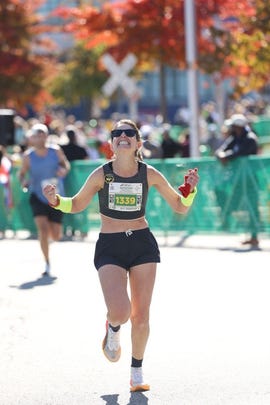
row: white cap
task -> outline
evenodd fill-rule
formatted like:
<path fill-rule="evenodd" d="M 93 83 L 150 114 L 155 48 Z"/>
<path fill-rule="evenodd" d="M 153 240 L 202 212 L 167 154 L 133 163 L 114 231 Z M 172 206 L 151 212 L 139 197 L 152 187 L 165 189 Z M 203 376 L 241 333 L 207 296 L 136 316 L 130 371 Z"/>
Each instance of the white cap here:
<path fill-rule="evenodd" d="M 34 124 L 31 130 L 32 135 L 34 135 L 38 132 L 42 132 L 47 135 L 48 135 L 49 131 L 48 132 L 48 128 L 45 124 L 40 123 Z"/>
<path fill-rule="evenodd" d="M 240 127 L 245 127 L 248 123 L 248 121 L 246 117 L 242 114 L 233 114 L 228 121 L 227 119 L 226 121 L 226 125 L 232 125 Z"/>

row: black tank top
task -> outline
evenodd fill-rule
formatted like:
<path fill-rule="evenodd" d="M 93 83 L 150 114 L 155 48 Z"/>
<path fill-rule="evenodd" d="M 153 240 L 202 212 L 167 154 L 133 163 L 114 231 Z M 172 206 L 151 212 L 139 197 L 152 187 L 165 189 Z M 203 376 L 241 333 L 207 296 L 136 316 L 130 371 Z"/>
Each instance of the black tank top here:
<path fill-rule="evenodd" d="M 145 209 L 148 193 L 147 170 L 147 166 L 145 163 L 138 161 L 138 172 L 133 176 L 128 178 L 119 176 L 113 172 L 112 161 L 103 165 L 104 177 L 104 187 L 98 192 L 100 213 L 108 217 L 116 219 L 123 219 L 128 220 L 137 219 L 145 215 Z"/>

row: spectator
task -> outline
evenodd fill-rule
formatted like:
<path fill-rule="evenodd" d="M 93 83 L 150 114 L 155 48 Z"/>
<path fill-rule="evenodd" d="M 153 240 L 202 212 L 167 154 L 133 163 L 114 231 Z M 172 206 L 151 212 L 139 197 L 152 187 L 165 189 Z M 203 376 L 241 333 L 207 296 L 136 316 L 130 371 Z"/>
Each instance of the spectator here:
<path fill-rule="evenodd" d="M 15 140 L 15 144 L 20 146 L 20 147 L 23 152 L 26 148 L 26 135 L 28 128 L 27 122 L 21 117 L 19 116 L 15 116 L 14 118 L 14 122 Z"/>
<path fill-rule="evenodd" d="M 258 144 L 257 137 L 253 131 L 249 127 L 247 118 L 242 114 L 233 114 L 230 119 L 225 122 L 229 127 L 229 131 L 228 136 L 223 143 L 217 150 L 215 154 L 218 159 L 223 163 L 235 158 L 244 156 L 255 155 L 258 153 Z M 250 239 L 243 242 L 244 245 L 258 246 L 257 230 L 259 221 L 258 202 L 258 196 L 253 184 L 251 184 L 250 202 L 252 214 L 249 209 L 251 235 Z M 238 194 L 241 189 L 241 183 L 239 186 L 234 188 Z"/>
<path fill-rule="evenodd" d="M 140 127 L 140 130 L 143 141 L 143 145 L 141 151 L 144 158 L 149 159 L 161 158 L 162 156 L 162 151 L 161 146 L 158 142 L 153 139 L 153 129 L 150 125 L 146 124 Z"/>
<path fill-rule="evenodd" d="M 179 154 L 181 150 L 179 142 L 177 142 L 170 136 L 169 129 L 165 128 L 163 131 L 162 136 L 161 149 L 162 147 L 162 158 L 173 158 L 178 154 Z"/>
<path fill-rule="evenodd" d="M 112 159 L 113 157 L 113 152 L 111 146 L 111 142 L 110 142 L 107 140 L 99 140 L 97 141 L 98 151 L 100 154 L 102 156 L 108 160 Z"/>
<path fill-rule="evenodd" d="M 89 156 L 85 148 L 77 144 L 76 133 L 76 127 L 72 125 L 68 125 L 66 128 L 66 134 L 68 138 L 69 142 L 66 144 L 62 145 L 62 148 L 69 162 L 80 160 L 88 160 Z M 71 223 L 69 229 L 65 229 L 65 234 L 68 235 L 70 231 L 72 236 L 75 236 L 75 231 L 76 231 L 72 218 Z M 85 238 L 87 235 L 87 233 L 78 231 L 79 235 L 80 233 L 81 238 Z"/>
<path fill-rule="evenodd" d="M 76 160 L 82 160 L 89 159 L 88 153 L 84 147 L 80 146 L 77 144 L 76 135 L 76 128 L 72 125 L 70 125 L 66 127 L 66 134 L 68 138 L 68 143 L 61 146 L 69 162 Z"/>
<path fill-rule="evenodd" d="M 216 124 L 210 124 L 208 127 L 208 138 L 206 142 L 206 144 L 210 149 L 211 155 L 214 155 L 217 149 L 220 147 L 224 140 L 218 133 L 218 129 Z"/>
<path fill-rule="evenodd" d="M 185 157 L 190 157 L 190 135 L 188 132 L 183 135 L 183 139 L 181 136 L 180 140 L 179 145 L 180 143 L 181 157 L 187 158 Z"/>

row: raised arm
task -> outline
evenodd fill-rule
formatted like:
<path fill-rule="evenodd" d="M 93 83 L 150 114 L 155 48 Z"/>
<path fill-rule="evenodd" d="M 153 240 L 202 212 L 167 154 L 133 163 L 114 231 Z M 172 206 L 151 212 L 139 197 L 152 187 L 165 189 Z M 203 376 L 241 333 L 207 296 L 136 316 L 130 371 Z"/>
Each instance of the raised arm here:
<path fill-rule="evenodd" d="M 21 166 L 19 170 L 17 175 L 20 183 L 22 187 L 23 188 L 28 186 L 28 181 L 24 178 L 26 178 L 26 174 L 28 173 L 30 165 L 29 162 L 29 158 L 28 154 L 24 153 L 22 160 Z"/>
<path fill-rule="evenodd" d="M 91 201 L 94 195 L 103 187 L 104 177 L 103 171 L 102 167 L 99 167 L 90 174 L 85 182 L 77 194 L 72 197 L 62 197 L 57 194 L 55 185 L 51 184 L 47 185 L 43 188 L 43 195 L 47 198 L 49 205 L 64 212 L 71 213 L 75 213 L 83 211 L 87 207 Z"/>
<path fill-rule="evenodd" d="M 148 178 L 149 186 L 154 186 L 175 212 L 182 214 L 186 214 L 189 210 L 196 193 L 196 187 L 199 181 L 199 177 L 197 169 L 190 169 L 187 173 L 185 177 L 185 182 L 190 185 L 190 194 L 186 199 L 182 196 L 175 190 L 164 176 L 164 175 L 154 168 L 150 166 L 148 168 Z"/>

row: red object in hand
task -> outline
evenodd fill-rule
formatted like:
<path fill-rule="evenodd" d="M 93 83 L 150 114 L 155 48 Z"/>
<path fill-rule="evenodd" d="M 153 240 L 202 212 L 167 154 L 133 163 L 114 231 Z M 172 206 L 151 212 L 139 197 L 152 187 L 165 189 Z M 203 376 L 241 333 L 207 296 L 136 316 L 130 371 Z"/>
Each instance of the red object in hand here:
<path fill-rule="evenodd" d="M 184 176 L 184 183 L 178 187 L 178 189 L 182 194 L 185 199 L 190 193 L 191 187 L 191 185 L 187 183 L 187 180 L 188 176 L 186 176 L 188 175 Z"/>
<path fill-rule="evenodd" d="M 182 194 L 184 198 L 188 197 L 189 193 L 190 195 L 191 190 L 191 186 L 188 182 L 187 184 L 188 175 L 185 175 L 184 178 L 184 183 L 178 187 L 178 189 Z M 194 171 L 197 172 L 197 168 L 195 168 Z"/>

